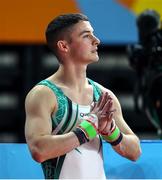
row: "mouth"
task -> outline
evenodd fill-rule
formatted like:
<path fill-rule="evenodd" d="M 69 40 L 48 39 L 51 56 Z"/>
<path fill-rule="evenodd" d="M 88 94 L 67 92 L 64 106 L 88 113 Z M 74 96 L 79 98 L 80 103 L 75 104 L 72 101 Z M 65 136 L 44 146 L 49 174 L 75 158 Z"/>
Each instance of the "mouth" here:
<path fill-rule="evenodd" d="M 92 50 L 92 53 L 98 53 L 97 49 L 98 51 L 97 47 L 96 49 Z"/>

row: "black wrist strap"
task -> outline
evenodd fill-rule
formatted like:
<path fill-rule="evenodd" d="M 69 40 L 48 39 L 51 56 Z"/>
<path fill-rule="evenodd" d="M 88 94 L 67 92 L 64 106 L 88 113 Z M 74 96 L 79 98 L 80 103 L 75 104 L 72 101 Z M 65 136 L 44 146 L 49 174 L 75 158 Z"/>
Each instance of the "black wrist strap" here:
<path fill-rule="evenodd" d="M 81 145 L 89 141 L 86 136 L 84 132 L 79 128 L 75 128 L 77 129 L 73 130 L 74 133 L 77 137 L 80 143 L 80 145 Z"/>
<path fill-rule="evenodd" d="M 121 142 L 123 138 L 123 135 L 120 131 L 120 134 L 117 140 L 113 141 L 114 142 L 109 142 L 112 146 L 116 146 L 117 145 Z"/>

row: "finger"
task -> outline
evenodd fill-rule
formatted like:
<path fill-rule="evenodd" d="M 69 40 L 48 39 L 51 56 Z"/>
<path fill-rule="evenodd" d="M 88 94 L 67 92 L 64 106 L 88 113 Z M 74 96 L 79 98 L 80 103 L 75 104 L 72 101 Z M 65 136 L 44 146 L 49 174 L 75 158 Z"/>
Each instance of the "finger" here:
<path fill-rule="evenodd" d="M 98 104 L 101 102 L 101 101 L 104 93 L 102 92 L 100 96 L 98 102 L 97 100 Z"/>
<path fill-rule="evenodd" d="M 97 106 L 97 102 L 93 102 L 91 105 L 90 111 L 92 112 L 96 107 Z"/>
<path fill-rule="evenodd" d="M 113 115 L 116 110 L 117 109 L 113 109 L 106 112 L 110 117 L 111 113 Z"/>
<path fill-rule="evenodd" d="M 102 106 L 100 105 L 104 103 L 103 102 L 105 94 L 105 93 L 103 92 L 99 99 L 98 104 L 97 102 L 98 107 Z"/>
<path fill-rule="evenodd" d="M 113 105 L 112 100 L 108 100 L 104 106 L 102 110 L 102 114 L 108 113 L 111 109 L 112 107 L 112 103 Z"/>
<path fill-rule="evenodd" d="M 99 104 L 99 110 L 102 110 L 106 103 L 107 103 L 108 99 L 108 93 L 106 93 L 108 92 L 104 93 L 101 100 Z"/>
<path fill-rule="evenodd" d="M 108 121 L 105 127 L 102 131 L 101 133 L 108 134 L 110 132 L 111 126 L 112 121 L 109 122 Z"/>
<path fill-rule="evenodd" d="M 114 110 L 112 111 L 107 113 L 107 111 L 105 114 L 101 114 L 100 117 L 101 118 L 106 118 L 108 122 L 112 120 L 114 112 Z"/>
<path fill-rule="evenodd" d="M 98 131 L 101 132 L 102 132 L 105 127 L 106 127 L 107 123 L 107 122 L 106 118 L 101 118 L 103 119 L 99 121 L 98 126 Z"/>
<path fill-rule="evenodd" d="M 108 92 L 108 99 L 111 99 L 112 101 L 112 98 L 109 94 Z"/>
<path fill-rule="evenodd" d="M 110 111 L 109 118 L 110 119 L 112 120 L 114 111 L 112 111 L 111 113 Z"/>
<path fill-rule="evenodd" d="M 90 111 L 94 109 L 95 103 L 96 102 L 92 102 L 90 106 Z"/>

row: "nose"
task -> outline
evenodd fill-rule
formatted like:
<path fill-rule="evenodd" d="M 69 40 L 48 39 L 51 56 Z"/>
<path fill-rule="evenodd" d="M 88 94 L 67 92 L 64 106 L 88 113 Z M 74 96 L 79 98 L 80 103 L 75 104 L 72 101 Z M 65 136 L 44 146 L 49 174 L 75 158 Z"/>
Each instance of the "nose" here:
<path fill-rule="evenodd" d="M 94 41 L 93 41 L 95 45 L 99 45 L 100 44 L 100 40 L 95 36 L 92 37 L 94 37 Z"/>

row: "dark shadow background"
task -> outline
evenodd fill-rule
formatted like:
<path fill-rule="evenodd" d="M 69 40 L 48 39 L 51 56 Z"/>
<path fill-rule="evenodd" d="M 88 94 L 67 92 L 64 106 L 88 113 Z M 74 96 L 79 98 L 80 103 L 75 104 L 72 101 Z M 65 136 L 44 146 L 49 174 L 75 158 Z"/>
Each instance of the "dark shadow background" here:
<path fill-rule="evenodd" d="M 46 45 L 1 45 L 0 48 L 0 142 L 25 142 L 24 133 L 25 116 L 24 105 L 25 97 L 29 90 L 37 83 L 41 80 L 47 77 L 57 70 L 58 66 L 56 58 L 52 54 L 49 50 Z M 135 133 L 139 134 L 141 138 L 147 139 L 148 138 L 155 138 L 156 132 L 154 127 L 146 117 L 145 114 L 141 113 L 135 111 L 133 95 L 134 91 L 134 85 L 136 81 L 136 73 L 129 65 L 126 48 L 126 46 L 100 46 L 99 49 L 100 62 L 90 65 L 87 73 L 88 77 L 100 83 L 114 92 L 119 99 L 123 110 L 123 114 L 126 121 Z"/>

